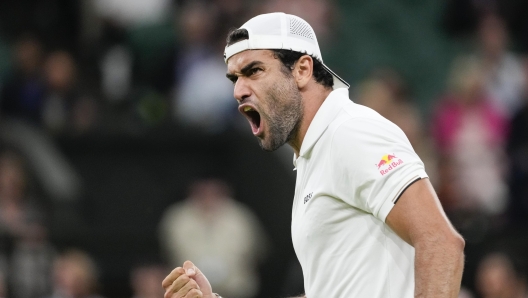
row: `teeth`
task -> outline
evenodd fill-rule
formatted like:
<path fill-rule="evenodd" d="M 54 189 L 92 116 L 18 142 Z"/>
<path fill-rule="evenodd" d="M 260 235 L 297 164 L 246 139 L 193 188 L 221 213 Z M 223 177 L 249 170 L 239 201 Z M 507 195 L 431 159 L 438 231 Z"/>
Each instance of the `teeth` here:
<path fill-rule="evenodd" d="M 244 113 L 245 112 L 253 111 L 254 110 L 250 107 L 245 107 L 244 109 Z"/>

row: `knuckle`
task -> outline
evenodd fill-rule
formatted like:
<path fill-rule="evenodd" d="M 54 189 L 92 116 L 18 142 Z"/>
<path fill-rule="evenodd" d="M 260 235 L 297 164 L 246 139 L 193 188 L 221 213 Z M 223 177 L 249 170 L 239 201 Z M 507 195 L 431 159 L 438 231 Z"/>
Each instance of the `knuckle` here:
<path fill-rule="evenodd" d="M 185 283 L 189 282 L 190 279 L 191 281 L 190 277 L 189 277 L 186 275 L 182 275 L 178 278 L 183 282 Z"/>
<path fill-rule="evenodd" d="M 165 288 L 169 287 L 174 281 L 174 280 L 182 274 L 183 274 L 183 269 L 182 267 L 178 267 L 174 269 L 165 277 L 165 278 L 162 282 L 162 286 Z"/>
<path fill-rule="evenodd" d="M 195 289 L 191 289 L 186 296 L 186 298 L 199 298 L 203 297 L 203 295 L 200 290 Z"/>
<path fill-rule="evenodd" d="M 174 296 L 174 294 L 178 292 L 178 289 L 175 289 L 174 285 L 170 285 L 172 286 L 169 286 L 165 293 L 165 294 L 164 298 L 169 298 Z"/>
<path fill-rule="evenodd" d="M 162 282 L 162 287 L 165 289 L 167 289 L 173 282 L 174 281 L 170 278 L 169 277 L 165 278 Z"/>
<path fill-rule="evenodd" d="M 185 275 L 182 275 L 173 281 L 172 286 L 175 287 L 180 287 L 186 283 L 187 283 L 190 278 L 189 277 Z"/>
<path fill-rule="evenodd" d="M 190 287 L 195 288 L 199 287 L 198 286 L 197 282 L 195 280 L 191 279 L 188 283 Z"/>

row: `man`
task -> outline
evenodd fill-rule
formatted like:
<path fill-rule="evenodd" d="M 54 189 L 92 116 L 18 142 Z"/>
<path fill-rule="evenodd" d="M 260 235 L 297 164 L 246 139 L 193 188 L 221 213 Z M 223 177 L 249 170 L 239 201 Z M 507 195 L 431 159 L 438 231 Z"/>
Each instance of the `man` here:
<path fill-rule="evenodd" d="M 279 13 L 258 15 L 230 34 L 224 56 L 228 67 L 227 77 L 234 82 L 234 95 L 239 103 L 239 110 L 247 119 L 263 150 L 272 151 L 287 143 L 293 148 L 297 179 L 292 215 L 292 237 L 295 250 L 303 270 L 306 298 L 392 297 L 457 297 L 462 275 L 464 241 L 452 227 L 445 215 L 423 168 L 423 164 L 413 150 L 403 132 L 396 126 L 370 109 L 353 103 L 348 98 L 348 84 L 324 65 L 313 29 L 303 20 L 295 16 Z M 172 271 L 163 282 L 167 297 L 216 297 L 205 277 L 195 265 L 188 261 Z"/>
<path fill-rule="evenodd" d="M 234 199 L 232 190 L 228 183 L 216 177 L 209 176 L 194 180 L 189 187 L 188 197 L 184 200 L 174 204 L 165 210 L 160 225 L 159 233 L 161 246 L 165 252 L 171 264 L 180 264 L 187 259 L 192 259 L 197 266 L 206 274 L 210 283 L 215 290 L 230 298 L 237 298 L 254 297 L 259 288 L 258 263 L 264 259 L 266 251 L 266 236 L 256 216 L 245 206 Z"/>

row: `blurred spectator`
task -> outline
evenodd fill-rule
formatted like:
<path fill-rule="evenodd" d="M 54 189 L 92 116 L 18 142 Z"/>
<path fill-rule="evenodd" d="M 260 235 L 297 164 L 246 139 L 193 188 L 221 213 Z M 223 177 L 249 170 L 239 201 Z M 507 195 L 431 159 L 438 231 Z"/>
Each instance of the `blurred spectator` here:
<path fill-rule="evenodd" d="M 528 132 L 528 60 L 524 62 L 525 78 L 523 106 L 513 118 L 511 124 L 511 130 L 508 141 L 508 154 L 510 162 L 510 172 L 509 176 L 510 184 L 510 198 L 511 202 L 509 210 L 509 218 L 513 223 L 520 224 L 525 226 L 528 221 Z"/>
<path fill-rule="evenodd" d="M 43 115 L 45 126 L 53 130 L 59 130 L 64 128 L 67 124 L 69 116 L 70 107 L 74 102 L 74 86 L 76 79 L 76 67 L 72 56 L 66 52 L 59 51 L 50 54 L 46 59 L 44 69 L 44 74 L 47 86 L 47 94 L 45 110 Z"/>
<path fill-rule="evenodd" d="M 0 99 L 0 113 L 5 116 L 26 121 L 35 125 L 55 131 L 74 130 L 84 130 L 93 125 L 95 114 L 95 104 L 89 97 L 79 97 L 76 84 L 77 76 L 77 68 L 76 63 L 72 55 L 65 51 L 55 51 L 44 58 L 44 53 L 40 44 L 35 38 L 27 37 L 20 40 L 15 47 L 15 68 L 10 78 L 3 89 Z M 78 106 L 82 104 L 84 113 L 74 112 Z"/>
<path fill-rule="evenodd" d="M 251 211 L 231 198 L 231 191 L 225 182 L 217 179 L 204 179 L 196 181 L 191 185 L 188 198 L 183 202 L 172 206 L 165 211 L 160 226 L 160 238 L 162 246 L 167 253 L 172 266 L 181 266 L 185 260 L 192 259 L 208 277 L 213 287 L 227 297 L 252 297 L 258 292 L 259 280 L 257 273 L 258 265 L 264 254 L 266 243 L 262 228 Z"/>
<path fill-rule="evenodd" d="M 63 253 L 54 261 L 53 272 L 53 294 L 49 298 L 101 298 L 97 295 L 98 279 L 96 265 L 90 256 L 85 252 L 78 250 L 70 250 L 64 253 Z"/>
<path fill-rule="evenodd" d="M 436 159 L 433 153 L 431 141 L 425 133 L 423 121 L 420 111 L 414 104 L 411 98 L 408 87 L 400 74 L 392 68 L 380 68 L 374 70 L 368 78 L 359 85 L 357 96 L 357 102 L 373 109 L 392 122 L 399 126 L 407 136 L 411 144 L 424 163 L 429 176 L 433 183 L 436 184 Z"/>
<path fill-rule="evenodd" d="M 178 58 L 176 62 L 176 80 L 182 78 L 192 65 L 204 58 L 212 55 L 216 56 L 216 54 L 222 56 L 220 52 L 212 54 L 213 48 L 212 41 L 215 37 L 214 32 L 216 21 L 218 14 L 218 7 L 211 5 L 207 5 L 202 1 L 192 1 L 183 5 L 178 12 L 175 22 L 177 22 L 175 25 L 179 39 L 180 48 L 177 54 Z"/>
<path fill-rule="evenodd" d="M 3 88 L 0 98 L 0 112 L 2 115 L 25 120 L 35 124 L 40 124 L 42 120 L 42 113 L 45 102 L 45 83 L 42 77 L 42 62 L 44 54 L 41 43 L 33 37 L 27 36 L 18 40 L 13 49 L 14 59 L 14 68 Z"/>
<path fill-rule="evenodd" d="M 525 277 L 519 275 L 512 260 L 507 255 L 500 253 L 494 253 L 486 256 L 481 262 L 477 271 L 476 282 L 477 292 L 480 294 L 482 298 L 526 298 L 528 294 L 526 287 L 526 282 Z"/>
<path fill-rule="evenodd" d="M 158 298 L 163 297 L 164 293 L 164 289 L 160 286 L 167 273 L 167 268 L 159 264 L 146 264 L 135 267 L 132 271 L 130 277 L 130 281 L 133 292 L 133 298 Z"/>
<path fill-rule="evenodd" d="M 96 113 L 95 112 L 96 107 L 94 101 L 89 97 L 81 97 L 77 87 L 77 65 L 72 55 L 65 51 L 56 51 L 49 54 L 45 62 L 44 69 L 44 73 L 46 85 L 46 94 L 45 105 L 43 113 L 43 119 L 45 127 L 52 131 L 59 132 L 80 130 L 81 131 L 86 130 L 94 125 Z"/>
<path fill-rule="evenodd" d="M 82 97 L 81 108 L 74 107 L 74 113 L 82 117 L 76 117 L 78 126 L 84 127 L 92 115 L 97 115 L 103 110 L 108 113 L 108 117 L 100 117 L 96 122 L 103 120 L 106 127 L 119 131 L 136 129 L 138 124 L 144 124 L 137 120 L 145 120 L 144 101 L 152 102 L 148 97 L 152 92 L 157 97 L 162 97 L 161 103 L 156 102 L 156 109 L 163 109 L 163 114 L 167 114 L 167 94 L 172 82 L 172 56 L 175 40 L 171 24 L 174 4 L 172 0 L 135 0 L 131 1 L 115 0 L 97 0 L 95 1 L 83 1 L 83 34 L 82 38 L 84 55 L 80 63 L 85 73 L 92 71 L 89 78 L 101 93 L 104 106 L 99 107 L 90 97 Z M 152 122 L 152 115 L 147 115 L 146 122 Z M 82 109 L 88 109 L 87 113 L 82 113 Z"/>
<path fill-rule="evenodd" d="M 472 59 L 459 59 L 454 62 L 450 80 L 451 89 L 449 93 L 443 97 L 435 109 L 432 129 L 441 160 L 439 164 L 440 181 L 439 194 L 446 211 L 461 210 L 492 215 L 500 214 L 505 209 L 507 196 L 504 173 L 505 163 L 503 148 L 507 133 L 507 122 L 503 115 L 491 102 L 489 95 L 484 87 L 485 81 L 483 75 L 482 66 Z"/>
<path fill-rule="evenodd" d="M 109 126 L 127 130 L 134 127 L 140 119 L 149 124 L 163 120 L 167 110 L 167 96 L 172 84 L 172 60 L 175 42 L 174 31 L 171 25 L 175 6 L 171 0 L 136 0 L 132 1 L 122 0 L 98 0 L 85 2 L 85 13 L 86 19 L 85 26 L 91 28 L 85 30 L 86 41 L 94 54 L 96 61 L 99 82 L 103 97 L 107 102 L 110 109 Z M 154 105 L 155 115 L 151 111 L 145 112 L 145 102 L 149 105 Z M 92 30 L 93 23 L 99 25 Z"/>
<path fill-rule="evenodd" d="M 508 51 L 509 39 L 509 35 L 504 20 L 495 14 L 487 14 L 482 17 L 478 27 L 479 49 L 474 57 L 483 66 L 482 70 L 485 76 L 486 88 L 491 96 L 493 102 L 507 117 L 511 117 L 519 108 L 521 104 L 524 81 L 524 75 L 520 61 L 512 52 Z"/>
<path fill-rule="evenodd" d="M 10 151 L 1 152 L 0 159 L 0 233 L 2 236 L 2 250 L 9 251 L 12 247 L 12 242 L 32 232 L 32 228 L 31 223 L 40 218 L 42 214 L 30 199 L 27 187 L 28 182 L 22 158 L 15 153 Z"/>
<path fill-rule="evenodd" d="M 25 298 L 41 297 L 51 293 L 51 276 L 52 262 L 55 256 L 55 249 L 48 240 L 47 233 L 47 228 L 42 224 L 38 222 L 29 224 L 30 232 L 16 243 L 10 261 L 10 277 L 11 293 L 10 297 Z"/>
<path fill-rule="evenodd" d="M 29 198 L 27 177 L 21 157 L 12 152 L 7 151 L 0 154 L 0 252 L 4 257 L 7 263 L 7 273 L 10 297 L 25 298 L 37 297 L 49 293 L 50 287 L 49 276 L 54 250 L 47 240 L 47 232 L 43 222 L 43 214 Z"/>
<path fill-rule="evenodd" d="M 175 118 L 185 126 L 196 127 L 211 131 L 222 131 L 230 122 L 233 114 L 237 112 L 237 105 L 233 97 L 233 86 L 228 80 L 218 79 L 225 77 L 226 67 L 222 57 L 223 49 L 225 45 L 225 31 L 221 34 L 214 31 L 218 16 L 218 9 L 214 6 L 207 6 L 201 2 L 192 2 L 182 7 L 181 15 L 181 46 L 176 63 L 176 81 L 173 102 Z"/>

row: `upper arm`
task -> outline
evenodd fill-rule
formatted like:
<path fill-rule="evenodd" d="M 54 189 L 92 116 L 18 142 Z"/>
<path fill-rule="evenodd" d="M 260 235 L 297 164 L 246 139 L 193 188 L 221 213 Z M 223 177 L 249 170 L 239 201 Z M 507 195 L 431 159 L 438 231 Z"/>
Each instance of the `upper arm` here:
<path fill-rule="evenodd" d="M 456 231 L 447 218 L 430 182 L 428 179 L 421 179 L 410 185 L 402 194 L 386 218 L 387 225 L 398 235 L 409 244 L 416 247 L 416 244 L 423 240 L 448 242 L 461 240 L 460 236 Z"/>
<path fill-rule="evenodd" d="M 335 196 L 343 199 L 347 204 L 371 214 L 385 223 L 387 214 L 393 209 L 397 199 L 412 182 L 418 179 L 427 177 L 423 163 L 417 155 L 401 130 L 393 124 L 385 120 L 364 118 L 354 118 L 342 123 L 334 133 L 329 165 L 332 169 L 332 180 L 336 186 L 334 190 Z"/>

